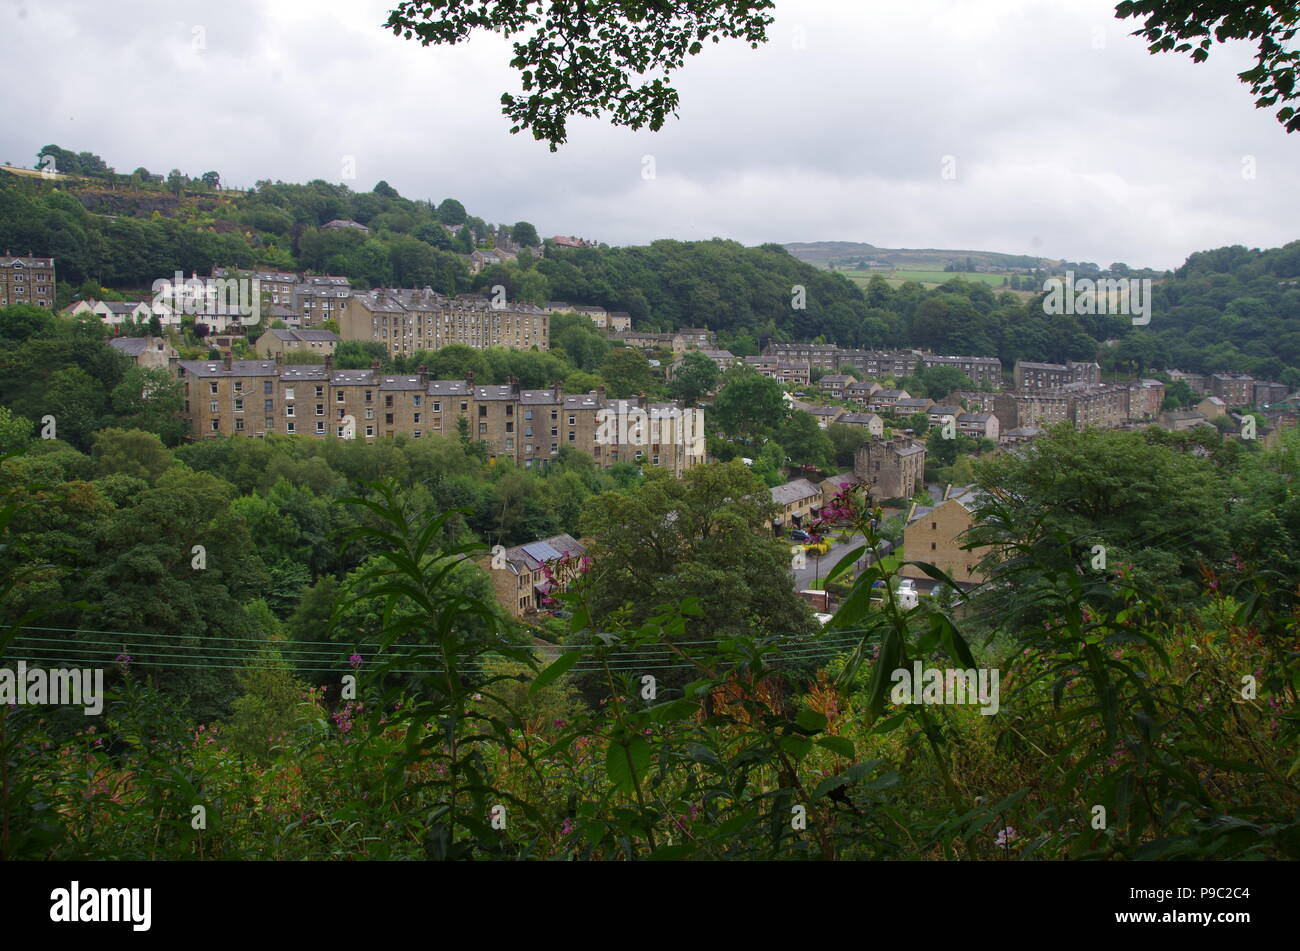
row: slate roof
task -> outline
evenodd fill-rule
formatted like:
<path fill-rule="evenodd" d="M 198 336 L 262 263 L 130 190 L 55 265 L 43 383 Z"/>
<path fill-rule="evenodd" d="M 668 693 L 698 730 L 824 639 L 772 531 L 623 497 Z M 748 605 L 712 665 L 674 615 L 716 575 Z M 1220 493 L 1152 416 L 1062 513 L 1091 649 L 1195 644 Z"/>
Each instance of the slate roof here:
<path fill-rule="evenodd" d="M 798 479 L 769 489 L 773 501 L 782 506 L 813 497 L 820 497 L 821 493 L 819 488 L 806 479 Z"/>

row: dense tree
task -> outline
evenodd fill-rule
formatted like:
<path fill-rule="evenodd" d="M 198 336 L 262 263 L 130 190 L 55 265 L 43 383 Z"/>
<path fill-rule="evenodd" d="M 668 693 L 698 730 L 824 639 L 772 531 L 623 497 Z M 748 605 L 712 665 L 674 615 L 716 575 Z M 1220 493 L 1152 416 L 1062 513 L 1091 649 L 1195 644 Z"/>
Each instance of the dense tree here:
<path fill-rule="evenodd" d="M 790 414 L 775 431 L 774 439 L 785 451 L 793 465 L 811 465 L 821 468 L 829 468 L 835 461 L 835 446 L 830 437 L 819 425 L 815 417 L 805 412 L 797 411 Z"/>
<path fill-rule="evenodd" d="M 1033 500 L 1026 517 L 1041 511 L 1049 512 L 1047 529 L 1072 540 L 1078 552 L 1090 552 L 1091 545 L 1104 545 L 1108 565 L 1132 564 L 1145 586 L 1170 586 L 1181 592 L 1198 574 L 1198 565 L 1227 556 L 1229 538 L 1225 515 L 1227 501 L 1225 487 L 1212 462 L 1160 445 L 1160 437 L 1140 432 L 1112 431 L 1075 432 L 1063 425 L 1036 441 L 1028 452 L 998 454 L 976 464 L 979 485 L 999 497 Z"/>
<path fill-rule="evenodd" d="M 715 362 L 703 354 L 692 350 L 684 355 L 680 364 L 674 371 L 670 389 L 674 398 L 683 401 L 686 406 L 693 406 L 702 398 L 712 392 L 717 385 L 721 375 Z"/>
<path fill-rule="evenodd" d="M 600 372 L 606 383 L 609 397 L 622 399 L 629 398 L 645 392 L 652 386 L 653 380 L 648 359 L 639 351 L 628 348 L 617 348 L 610 351 L 601 366 Z"/>
<path fill-rule="evenodd" d="M 583 531 L 594 538 L 591 601 L 596 617 L 601 621 L 626 608 L 635 624 L 665 605 L 693 595 L 701 599 L 704 615 L 688 624 L 688 639 L 721 638 L 740 631 L 808 633 L 815 624 L 789 585 L 789 546 L 753 528 L 768 522 L 774 509 L 765 486 L 740 461 L 692 468 L 680 480 L 661 470 L 650 470 L 643 485 L 626 492 L 603 493 L 589 502 Z"/>
<path fill-rule="evenodd" d="M 728 372 L 710 414 L 718 430 L 729 435 L 750 439 L 772 433 L 782 424 L 789 414 L 784 392 L 778 383 L 746 367 L 739 367 Z"/>
<path fill-rule="evenodd" d="M 541 241 L 536 229 L 530 222 L 521 221 L 514 224 L 510 230 L 511 239 L 515 242 L 526 247 L 536 247 L 540 245 Z"/>

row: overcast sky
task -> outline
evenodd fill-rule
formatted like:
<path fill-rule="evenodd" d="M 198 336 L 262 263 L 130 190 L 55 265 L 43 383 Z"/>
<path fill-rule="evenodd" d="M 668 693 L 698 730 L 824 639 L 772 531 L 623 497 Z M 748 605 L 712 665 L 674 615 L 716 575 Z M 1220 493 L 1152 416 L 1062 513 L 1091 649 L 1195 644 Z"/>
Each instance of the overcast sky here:
<path fill-rule="evenodd" d="M 511 136 L 498 97 L 517 88 L 505 39 L 485 34 L 458 48 L 422 47 L 381 28 L 392 2 L 370 0 L 0 0 L 0 52 L 10 92 L 0 132 L 0 159 L 31 167 L 44 144 L 96 152 L 120 172 L 217 169 L 227 184 L 323 179 L 367 191 L 381 178 L 411 198 L 456 198 L 488 222 L 530 220 L 543 235 L 571 234 L 619 244 L 726 236 L 744 243 L 843 240 L 893 247 L 974 249 L 1153 267 L 1177 267 L 1192 251 L 1232 244 L 1269 248 L 1295 239 L 1300 210 L 1299 135 L 1289 136 L 1234 75 L 1251 64 L 1249 47 L 1217 48 L 1204 65 L 1177 54 L 1151 55 L 1105 0 L 779 0 L 767 45 L 711 44 L 676 77 L 682 109 L 659 133 L 635 133 L 584 118 L 570 121 L 570 142 L 555 153 L 525 134 Z M 654 179 L 642 177 L 646 155 L 654 156 Z M 349 156 L 357 177 L 344 179 Z"/>

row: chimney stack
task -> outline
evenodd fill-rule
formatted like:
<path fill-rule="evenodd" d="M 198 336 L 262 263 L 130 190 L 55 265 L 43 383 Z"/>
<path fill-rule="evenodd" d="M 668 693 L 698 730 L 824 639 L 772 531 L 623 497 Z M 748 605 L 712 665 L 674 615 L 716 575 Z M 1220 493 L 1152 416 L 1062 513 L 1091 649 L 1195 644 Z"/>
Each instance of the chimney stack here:
<path fill-rule="evenodd" d="M 225 371 L 230 371 L 232 368 L 232 357 L 230 353 L 226 353 L 223 358 L 223 367 Z"/>
<path fill-rule="evenodd" d="M 324 369 L 328 374 L 332 369 L 333 363 L 332 354 L 326 354 L 324 357 Z"/>

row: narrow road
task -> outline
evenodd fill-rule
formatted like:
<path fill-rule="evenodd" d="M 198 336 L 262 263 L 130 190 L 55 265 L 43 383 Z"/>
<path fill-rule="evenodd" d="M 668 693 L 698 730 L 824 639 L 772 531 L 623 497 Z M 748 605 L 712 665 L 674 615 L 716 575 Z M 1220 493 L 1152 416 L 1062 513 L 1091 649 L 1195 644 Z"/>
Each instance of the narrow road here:
<path fill-rule="evenodd" d="M 865 544 L 863 535 L 855 534 L 848 543 L 833 544 L 829 552 L 818 559 L 814 553 L 805 553 L 806 563 L 804 569 L 792 569 L 792 581 L 795 591 L 811 588 L 816 578 L 824 578 L 840 559 L 855 547 Z M 864 554 L 861 566 L 869 564 L 872 557 L 869 552 Z M 881 547 L 886 555 L 892 550 L 892 545 L 887 542 Z M 799 543 L 787 539 L 788 543 L 793 546 Z"/>

